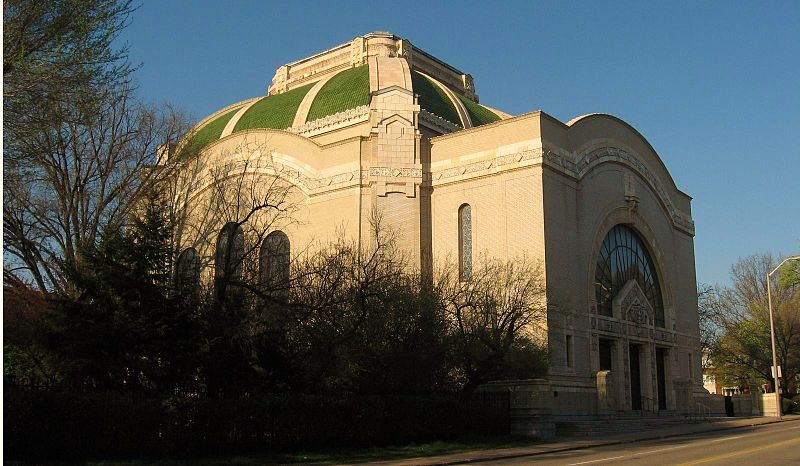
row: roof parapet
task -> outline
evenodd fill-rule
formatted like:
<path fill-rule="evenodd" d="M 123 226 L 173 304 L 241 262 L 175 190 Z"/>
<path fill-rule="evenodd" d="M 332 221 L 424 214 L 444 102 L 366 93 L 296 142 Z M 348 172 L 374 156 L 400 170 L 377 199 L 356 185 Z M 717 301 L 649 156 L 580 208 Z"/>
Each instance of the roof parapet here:
<path fill-rule="evenodd" d="M 343 70 L 366 64 L 369 57 L 377 56 L 384 57 L 401 57 L 406 59 L 412 69 L 416 69 L 430 75 L 446 85 L 451 90 L 476 102 L 478 101 L 472 76 L 464 73 L 421 49 L 415 47 L 407 40 L 400 38 L 389 32 L 376 31 L 355 38 L 348 42 L 336 46 L 302 59 L 283 65 L 277 69 L 266 95 L 279 94 L 331 75 Z"/>

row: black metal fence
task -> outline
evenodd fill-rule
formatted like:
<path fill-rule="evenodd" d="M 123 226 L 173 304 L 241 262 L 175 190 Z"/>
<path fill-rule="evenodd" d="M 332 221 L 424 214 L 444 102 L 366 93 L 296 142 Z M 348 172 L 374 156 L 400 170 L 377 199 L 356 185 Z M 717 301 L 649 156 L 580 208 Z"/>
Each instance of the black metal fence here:
<path fill-rule="evenodd" d="M 398 444 L 439 439 L 451 439 L 465 436 L 506 434 L 508 420 L 502 411 L 481 403 L 459 403 L 454 396 L 363 396 L 344 398 L 292 395 L 266 395 L 235 400 L 183 397 L 164 401 L 139 398 L 120 393 L 37 390 L 6 385 L 4 397 L 4 426 L 5 458 L 11 460 L 73 460 L 125 458 L 192 457 L 330 447 Z"/>
<path fill-rule="evenodd" d="M 484 413 L 484 419 L 493 423 L 491 426 L 486 426 L 484 429 L 500 435 L 510 435 L 511 409 L 511 393 L 507 390 L 498 390 L 496 391 L 480 391 L 474 394 L 470 401 L 470 405 L 474 411 Z"/>

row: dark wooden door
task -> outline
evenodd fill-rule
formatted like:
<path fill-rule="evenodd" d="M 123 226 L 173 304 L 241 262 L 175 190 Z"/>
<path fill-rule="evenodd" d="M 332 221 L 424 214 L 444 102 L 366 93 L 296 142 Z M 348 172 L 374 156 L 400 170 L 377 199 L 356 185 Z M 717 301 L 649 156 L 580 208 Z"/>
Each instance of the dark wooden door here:
<path fill-rule="evenodd" d="M 600 370 L 612 370 L 612 343 L 610 340 L 600 339 L 599 342 L 599 362 Z"/>
<path fill-rule="evenodd" d="M 665 348 L 657 348 L 656 352 L 657 376 L 658 410 L 667 410 L 666 389 L 665 359 L 666 352 Z"/>
<path fill-rule="evenodd" d="M 640 375 L 640 366 L 639 347 L 635 345 L 630 345 L 629 348 L 630 370 L 631 386 L 631 392 L 632 410 L 642 410 L 641 382 Z"/>

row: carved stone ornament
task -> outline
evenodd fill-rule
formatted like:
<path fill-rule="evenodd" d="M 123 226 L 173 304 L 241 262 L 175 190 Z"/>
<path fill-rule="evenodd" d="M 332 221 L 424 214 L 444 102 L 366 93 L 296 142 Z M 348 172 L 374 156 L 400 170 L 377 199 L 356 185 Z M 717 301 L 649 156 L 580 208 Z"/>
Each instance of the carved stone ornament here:
<path fill-rule="evenodd" d="M 639 325 L 648 324 L 652 324 L 654 315 L 654 310 L 636 281 L 632 279 L 626 283 L 613 301 L 614 314 L 620 316 L 624 319 Z"/>
<path fill-rule="evenodd" d="M 627 314 L 628 320 L 637 323 L 641 324 L 647 322 L 647 316 L 645 307 L 636 299 L 629 309 Z"/>
<path fill-rule="evenodd" d="M 623 182 L 624 188 L 624 198 L 630 212 L 635 213 L 638 209 L 639 202 L 639 198 L 636 192 L 636 186 L 633 174 L 626 171 L 624 174 L 624 178 Z"/>

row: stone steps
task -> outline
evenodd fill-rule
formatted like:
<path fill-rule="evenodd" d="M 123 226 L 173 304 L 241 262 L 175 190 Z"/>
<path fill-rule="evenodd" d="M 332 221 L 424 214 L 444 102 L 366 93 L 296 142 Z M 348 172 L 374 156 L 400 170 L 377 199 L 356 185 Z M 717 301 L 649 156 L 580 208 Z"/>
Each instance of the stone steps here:
<path fill-rule="evenodd" d="M 624 414 L 613 418 L 607 417 L 600 417 L 588 419 L 571 419 L 556 422 L 556 436 L 561 437 L 592 437 L 625 433 L 651 431 L 674 425 L 690 423 L 684 416 L 666 415 L 661 416 L 653 415 L 636 415 Z"/>

